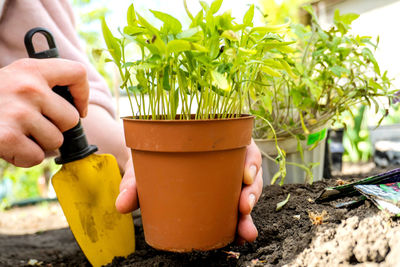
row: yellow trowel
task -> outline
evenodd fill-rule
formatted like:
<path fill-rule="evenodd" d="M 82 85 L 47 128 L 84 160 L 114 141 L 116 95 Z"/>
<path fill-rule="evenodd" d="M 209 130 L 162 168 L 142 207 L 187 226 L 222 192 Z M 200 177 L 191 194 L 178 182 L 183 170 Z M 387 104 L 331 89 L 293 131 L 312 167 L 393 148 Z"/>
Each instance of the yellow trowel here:
<path fill-rule="evenodd" d="M 63 164 L 61 168 L 52 178 L 52 183 L 62 209 L 77 242 L 89 261 L 94 266 L 100 266 L 110 263 L 114 257 L 119 256 L 125 257 L 134 252 L 135 246 L 133 220 L 131 214 L 122 215 L 115 209 L 115 201 L 118 195 L 121 176 L 116 159 L 111 155 L 106 154 L 100 155 L 94 154 L 97 150 L 97 146 L 89 145 L 80 122 L 75 127 L 63 133 L 64 141 L 59 150 L 61 155 L 55 160 L 57 164 Z M 54 39 L 49 31 L 43 28 L 34 28 L 25 34 L 25 45 L 30 57 L 35 58 L 48 58 L 59 57 Z M 35 52 L 32 41 L 33 37 L 38 32 L 46 37 L 49 47 L 47 51 Z M 52 90 L 73 104 L 73 99 L 67 87 L 57 86 Z"/>

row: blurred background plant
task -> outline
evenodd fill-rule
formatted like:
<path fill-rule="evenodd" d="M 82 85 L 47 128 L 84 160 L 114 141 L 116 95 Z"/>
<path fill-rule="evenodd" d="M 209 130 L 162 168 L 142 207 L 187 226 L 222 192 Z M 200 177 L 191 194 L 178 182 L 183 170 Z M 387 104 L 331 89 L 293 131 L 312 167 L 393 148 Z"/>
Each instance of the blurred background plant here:
<path fill-rule="evenodd" d="M 382 125 L 388 125 L 400 123 L 400 110 L 399 105 L 392 105 L 383 107 L 379 106 L 378 114 L 375 114 L 375 104 L 368 108 L 364 105 L 358 105 L 352 108 L 350 112 L 344 112 L 339 119 L 340 123 L 336 123 L 331 127 L 335 130 L 344 127 L 343 142 L 344 150 L 343 161 L 352 162 L 365 162 L 370 161 L 373 154 L 373 145 L 370 140 L 370 129 L 374 129 L 379 122 L 377 118 L 385 114 L 385 118 L 381 121 Z M 265 15 L 264 17 L 267 22 L 272 22 L 285 23 L 289 18 L 292 23 L 298 23 L 309 24 L 311 17 L 307 13 L 303 12 L 301 7 L 305 4 L 310 3 L 316 3 L 323 2 L 326 6 L 328 1 L 287 0 L 260 0 L 260 9 Z M 350 7 L 354 1 L 346 1 Z M 330 24 L 323 27 L 330 27 Z M 333 10 L 333 5 L 330 9 Z"/>
<path fill-rule="evenodd" d="M 349 112 L 344 113 L 341 118 L 346 125 L 344 132 L 343 139 L 343 145 L 345 150 L 343 157 L 343 161 L 354 162 L 360 162 L 358 161 L 366 162 L 371 158 L 372 154 L 372 145 L 369 139 L 369 133 L 367 121 L 367 107 L 363 105 L 353 108 L 353 115 Z"/>
<path fill-rule="evenodd" d="M 19 168 L 3 160 L 0 160 L 0 208 L 4 208 L 17 202 L 22 200 L 40 198 L 53 198 L 54 194 L 51 188 L 49 188 L 49 182 L 51 177 L 59 168 L 52 159 L 46 159 L 39 165 L 29 168 Z"/>

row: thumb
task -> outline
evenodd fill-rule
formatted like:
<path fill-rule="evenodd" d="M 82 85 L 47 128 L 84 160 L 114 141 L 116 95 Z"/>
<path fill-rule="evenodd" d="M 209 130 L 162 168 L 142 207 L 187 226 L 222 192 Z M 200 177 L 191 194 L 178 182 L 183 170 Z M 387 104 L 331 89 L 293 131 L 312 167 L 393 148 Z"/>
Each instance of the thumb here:
<path fill-rule="evenodd" d="M 136 181 L 135 179 L 133 165 L 130 159 L 127 163 L 125 171 L 120 186 L 120 192 L 116 200 L 116 209 L 121 213 L 128 213 L 133 211 L 137 209 L 139 205 L 138 204 L 138 199 Z"/>

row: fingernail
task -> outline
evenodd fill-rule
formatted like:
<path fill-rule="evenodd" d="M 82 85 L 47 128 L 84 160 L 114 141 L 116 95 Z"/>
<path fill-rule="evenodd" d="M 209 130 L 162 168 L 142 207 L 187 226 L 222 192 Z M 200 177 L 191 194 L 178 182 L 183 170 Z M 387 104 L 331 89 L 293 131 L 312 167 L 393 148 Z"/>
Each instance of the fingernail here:
<path fill-rule="evenodd" d="M 255 204 L 256 198 L 254 194 L 250 194 L 248 199 L 250 207 L 251 211 L 252 210 Z"/>
<path fill-rule="evenodd" d="M 123 199 L 124 194 L 126 193 L 127 189 L 126 188 L 122 190 L 119 194 L 116 200 L 116 202 L 117 204 L 122 197 Z"/>
<path fill-rule="evenodd" d="M 257 169 L 256 165 L 251 165 L 249 169 L 249 175 L 250 177 L 248 178 L 252 178 L 251 179 L 252 184 L 256 178 L 257 170 Z"/>

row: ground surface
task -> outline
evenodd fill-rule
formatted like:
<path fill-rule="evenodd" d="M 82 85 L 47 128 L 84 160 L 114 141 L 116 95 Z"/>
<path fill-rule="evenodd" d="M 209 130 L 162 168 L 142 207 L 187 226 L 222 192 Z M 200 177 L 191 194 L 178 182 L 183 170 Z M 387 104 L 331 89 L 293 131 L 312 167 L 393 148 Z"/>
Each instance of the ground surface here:
<path fill-rule="evenodd" d="M 232 245 L 216 251 L 179 254 L 157 251 L 145 244 L 141 226 L 136 228 L 137 251 L 126 259 L 115 259 L 111 266 L 280 266 L 347 266 L 351 265 L 366 266 L 396 266 L 400 259 L 400 221 L 389 218 L 368 202 L 351 210 L 334 208 L 329 204 L 317 204 L 312 202 L 326 186 L 335 184 L 337 178 L 315 183 L 311 186 L 305 185 L 267 186 L 253 212 L 253 217 L 259 231 L 259 237 L 254 243 L 241 246 Z M 0 213 L 0 266 L 25 266 L 29 265 L 54 266 L 89 266 L 66 225 L 57 203 L 48 205 L 7 211 Z M 384 171 L 364 165 L 344 169 L 352 175 L 340 174 L 340 178 L 352 180 L 356 177 L 363 177 Z M 326 212 L 322 225 L 314 225 L 310 219 L 310 213 L 320 214 Z M 276 204 L 285 199 L 289 192 L 291 195 L 290 200 L 281 211 L 275 211 Z M 22 228 L 27 234 L 21 236 Z M 58 227 L 65 227 L 57 230 L 50 230 Z"/>

